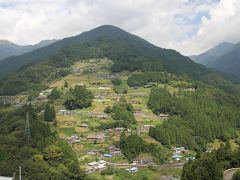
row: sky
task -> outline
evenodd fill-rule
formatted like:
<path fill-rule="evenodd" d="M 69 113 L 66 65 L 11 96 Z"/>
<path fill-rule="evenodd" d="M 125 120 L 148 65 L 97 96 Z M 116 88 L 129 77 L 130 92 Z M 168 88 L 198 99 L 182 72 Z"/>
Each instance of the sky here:
<path fill-rule="evenodd" d="M 0 39 L 4 39 L 20 45 L 33 44 L 46 39 L 60 39 L 71 36 L 76 35 L 102 25 L 109 24 L 117 26 L 131 33 L 139 36 L 160 47 L 174 49 L 185 55 L 199 54 L 216 45 L 224 41 L 236 43 L 240 41 L 240 0 L 122 0 L 118 1 L 110 0 L 0 0 Z"/>

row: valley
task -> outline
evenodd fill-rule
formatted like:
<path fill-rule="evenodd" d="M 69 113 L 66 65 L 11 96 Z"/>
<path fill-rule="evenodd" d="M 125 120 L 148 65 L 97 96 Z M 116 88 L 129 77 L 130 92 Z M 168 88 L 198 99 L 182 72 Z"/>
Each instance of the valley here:
<path fill-rule="evenodd" d="M 19 56 L 5 59 L 0 62 L 0 175 L 9 176 L 15 173 L 19 177 L 19 165 L 22 169 L 22 176 L 27 180 L 38 179 L 88 180 L 93 179 L 120 180 L 124 179 L 135 180 L 163 180 L 168 179 L 181 180 L 200 180 L 205 179 L 222 180 L 224 170 L 240 167 L 239 149 L 240 139 L 240 110 L 240 94 L 239 85 L 227 79 L 220 73 L 196 63 L 174 50 L 160 48 L 115 26 L 104 25 L 78 35 L 60 40 L 50 45 Z"/>

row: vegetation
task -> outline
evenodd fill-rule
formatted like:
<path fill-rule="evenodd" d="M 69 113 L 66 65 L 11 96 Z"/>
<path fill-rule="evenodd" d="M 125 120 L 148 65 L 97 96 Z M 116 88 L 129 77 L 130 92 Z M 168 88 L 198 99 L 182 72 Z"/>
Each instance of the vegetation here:
<path fill-rule="evenodd" d="M 127 33 L 120 29 L 112 26 L 103 26 L 77 36 L 59 41 L 51 45 L 51 48 L 46 47 L 17 57 L 11 57 L 0 62 L 0 75 L 4 76 L 5 75 L 14 72 L 0 81 L 0 95 L 14 95 L 27 90 L 38 90 L 44 88 L 45 83 L 66 75 L 71 72 L 70 65 L 74 62 L 80 59 L 98 58 L 107 57 L 115 62 L 111 68 L 112 72 L 119 72 L 123 70 L 127 70 L 131 71 L 140 70 L 145 72 L 152 71 L 143 76 L 144 81 L 139 81 L 140 84 L 153 80 L 164 81 L 166 77 L 162 74 L 160 80 L 153 72 L 166 71 L 169 73 L 177 75 L 185 75 L 196 80 L 200 80 L 208 84 L 211 84 L 224 90 L 233 93 L 237 93 L 238 89 L 235 85 L 228 81 L 226 81 L 218 74 L 192 61 L 188 58 L 173 50 L 159 48 L 145 41 L 140 38 Z M 130 86 L 136 83 L 135 78 L 130 78 L 129 82 Z M 140 74 L 135 77 L 139 79 Z"/>
<path fill-rule="evenodd" d="M 0 121 L 0 174 L 4 176 L 12 176 L 13 172 L 18 172 L 18 167 L 22 166 L 22 178 L 28 180 L 37 178 L 40 179 L 82 179 L 85 175 L 79 168 L 78 160 L 72 150 L 67 143 L 61 140 L 53 133 L 51 133 L 49 126 L 43 122 L 32 107 L 23 107 L 23 108 L 6 113 L 1 114 Z M 25 132 L 25 124 L 26 112 L 29 112 L 30 134 L 30 138 Z"/>
<path fill-rule="evenodd" d="M 116 119 L 115 126 L 116 127 L 128 127 L 136 123 L 136 121 L 133 114 L 133 109 L 132 105 L 126 102 L 125 98 L 122 97 L 120 101 L 120 102 L 115 103 L 112 108 L 112 116 L 115 121 Z"/>
<path fill-rule="evenodd" d="M 185 164 L 184 167 L 182 175 L 182 179 L 185 180 L 190 180 L 194 179 L 198 180 L 207 179 L 219 180 L 223 179 L 223 171 L 230 168 L 239 167 L 240 165 L 239 153 L 240 153 L 239 149 L 236 151 L 232 151 L 229 141 L 225 145 L 222 144 L 218 150 L 214 150 L 213 152 L 204 154 L 199 158 L 197 160 L 191 161 Z"/>
<path fill-rule="evenodd" d="M 154 159 L 156 163 L 160 163 L 164 162 L 163 149 L 161 146 L 151 143 L 144 142 L 142 138 L 135 134 L 130 134 L 132 135 L 127 136 L 123 133 L 122 132 L 120 139 L 120 147 L 123 153 L 130 163 L 132 160 L 142 153 L 149 153 L 156 159 Z"/>
<path fill-rule="evenodd" d="M 48 98 L 52 100 L 59 99 L 61 97 L 62 93 L 59 89 L 55 88 L 53 88 L 53 89 L 48 97 Z"/>
<path fill-rule="evenodd" d="M 50 104 L 50 102 L 47 102 L 46 107 L 45 105 L 44 115 L 44 119 L 45 121 L 49 121 L 50 122 L 55 120 L 56 116 L 56 114 L 54 104 Z"/>
<path fill-rule="evenodd" d="M 73 88 L 75 89 L 70 88 L 69 92 L 67 94 L 66 100 L 64 101 L 64 105 L 67 109 L 71 110 L 78 109 L 88 108 L 87 107 L 91 106 L 92 101 L 93 97 L 92 93 L 86 89 L 86 86 L 80 86 L 78 85 Z"/>
<path fill-rule="evenodd" d="M 166 73 L 162 72 L 145 72 L 143 73 L 137 73 L 131 74 L 133 75 L 129 77 L 127 82 L 130 87 L 136 86 L 140 86 L 147 85 L 149 83 L 157 82 L 166 83 L 168 82 L 168 77 Z"/>
<path fill-rule="evenodd" d="M 239 170 L 235 172 L 233 177 L 232 180 L 240 180 L 240 171 Z"/>
<path fill-rule="evenodd" d="M 169 145 L 173 144 L 186 146 L 192 148 L 201 148 L 203 151 L 206 143 L 213 140 L 217 138 L 221 139 L 225 141 L 230 138 L 235 138 L 235 128 L 239 126 L 239 115 L 240 111 L 236 104 L 231 104 L 230 105 L 231 101 L 223 103 L 216 102 L 211 96 L 207 95 L 207 92 L 201 91 L 200 90 L 195 92 L 182 94 L 181 96 L 175 96 L 170 94 L 166 89 L 160 88 L 153 88 L 150 95 L 148 104 L 151 109 L 156 113 L 169 113 L 174 116 L 170 118 L 161 125 L 155 127 L 150 129 L 149 135 L 153 137 L 157 140 L 161 142 L 165 145 Z"/>

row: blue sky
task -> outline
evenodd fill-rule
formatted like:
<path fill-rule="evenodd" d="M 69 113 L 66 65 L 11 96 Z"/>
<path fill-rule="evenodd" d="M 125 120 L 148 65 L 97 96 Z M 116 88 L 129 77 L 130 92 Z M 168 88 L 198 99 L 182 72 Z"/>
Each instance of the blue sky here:
<path fill-rule="evenodd" d="M 112 24 L 144 38 L 157 46 L 175 49 L 186 55 L 195 54 L 199 53 L 223 41 L 240 42 L 240 38 L 238 34 L 240 30 L 240 4 L 239 0 L 148 0 L 123 0 L 119 1 L 105 0 L 16 0 L 0 0 L 0 22 L 1 26 L 0 33 L 0 39 L 6 39 L 18 44 L 33 44 L 45 39 L 60 39 L 68 36 L 72 36 L 104 24 Z"/>

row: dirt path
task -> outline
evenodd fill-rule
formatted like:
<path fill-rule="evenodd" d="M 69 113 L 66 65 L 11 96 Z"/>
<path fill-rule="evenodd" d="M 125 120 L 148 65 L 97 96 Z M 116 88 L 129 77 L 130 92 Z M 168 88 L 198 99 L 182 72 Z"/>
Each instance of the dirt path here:
<path fill-rule="evenodd" d="M 106 162 L 107 164 L 120 167 L 128 167 L 132 166 L 139 167 L 147 167 L 150 165 L 141 164 L 137 164 L 121 163 L 116 163 Z M 184 163 L 176 163 L 172 164 L 168 164 L 158 165 L 153 165 L 154 167 L 165 168 L 183 168 Z"/>

